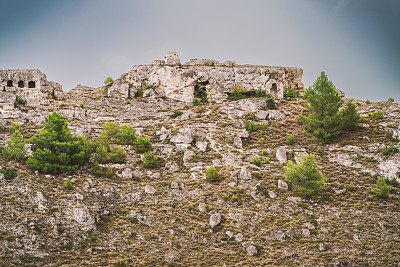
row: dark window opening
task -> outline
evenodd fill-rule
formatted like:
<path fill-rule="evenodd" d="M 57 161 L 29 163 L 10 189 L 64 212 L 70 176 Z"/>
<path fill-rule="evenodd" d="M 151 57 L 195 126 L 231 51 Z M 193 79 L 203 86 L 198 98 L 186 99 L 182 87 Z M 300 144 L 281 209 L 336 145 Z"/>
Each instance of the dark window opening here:
<path fill-rule="evenodd" d="M 29 81 L 28 84 L 28 88 L 35 88 L 36 86 L 35 85 L 35 81 Z"/>
<path fill-rule="evenodd" d="M 199 103 L 201 102 L 205 103 L 208 102 L 207 90 L 206 86 L 210 83 L 207 81 L 203 81 L 205 82 L 199 82 L 194 85 L 194 93 L 195 101 L 196 99 Z"/>
<path fill-rule="evenodd" d="M 12 80 L 8 80 L 7 83 L 8 88 L 9 87 L 13 87 L 13 81 Z"/>
<path fill-rule="evenodd" d="M 18 86 L 19 88 L 23 88 L 24 86 L 24 82 L 22 81 L 18 81 Z"/>
<path fill-rule="evenodd" d="M 278 89 L 276 83 L 273 83 L 271 88 L 270 91 L 271 96 L 276 97 L 278 97 Z"/>

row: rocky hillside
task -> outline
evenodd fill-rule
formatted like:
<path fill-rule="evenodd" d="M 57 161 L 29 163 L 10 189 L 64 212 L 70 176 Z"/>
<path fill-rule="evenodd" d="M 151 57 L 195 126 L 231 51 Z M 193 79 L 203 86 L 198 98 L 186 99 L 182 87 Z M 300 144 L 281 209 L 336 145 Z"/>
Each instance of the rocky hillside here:
<path fill-rule="evenodd" d="M 382 154 L 382 147 L 398 145 L 400 136 L 400 105 L 395 103 L 367 103 L 359 101 L 357 107 L 363 118 L 362 127 L 354 132 L 341 134 L 329 145 L 319 144 L 313 136 L 307 133 L 299 120 L 299 114 L 307 114 L 306 100 L 277 101 L 277 110 L 268 109 L 264 98 L 252 98 L 193 106 L 165 98 L 140 97 L 128 100 L 106 98 L 97 92 L 88 92 L 83 89 L 70 92 L 63 100 L 50 99 L 47 104 L 35 108 L 22 106 L 7 114 L 8 123 L 0 135 L 2 144 L 11 137 L 7 129 L 11 122 L 19 122 L 25 139 L 34 136 L 48 114 L 54 110 L 69 119 L 69 126 L 76 135 L 86 134 L 91 139 L 99 136 L 103 124 L 110 121 L 134 126 L 137 136 L 143 134 L 151 139 L 154 154 L 160 159 L 156 169 L 144 169 L 140 155 L 129 145 L 123 146 L 128 155 L 126 164 L 105 164 L 101 167 L 113 168 L 115 175 L 111 178 L 93 176 L 88 170 L 94 164 L 94 159 L 71 175 L 44 175 L 33 171 L 22 164 L 0 160 L 2 168 L 15 168 L 18 176 L 9 180 L 0 174 L 0 261 L 2 266 L 52 266 L 160 266 L 322 266 L 399 266 L 400 240 L 399 187 L 393 186 L 388 199 L 377 198 L 372 192 L 378 177 L 399 179 L 400 153 Z M 313 153 L 326 179 L 326 187 L 317 203 L 298 195 L 283 179 L 284 167 L 288 160 L 299 162 L 299 156 Z M 218 182 L 208 182 L 205 178 L 206 169 L 214 165 L 219 174 Z M 246 131 L 244 120 L 253 121 L 256 127 L 255 131 Z M 72 182 L 72 190 L 65 189 L 62 185 L 68 177 Z M 286 144 L 286 134 L 294 135 L 293 145 Z M 250 163 L 255 157 L 261 160 L 261 166 Z"/>

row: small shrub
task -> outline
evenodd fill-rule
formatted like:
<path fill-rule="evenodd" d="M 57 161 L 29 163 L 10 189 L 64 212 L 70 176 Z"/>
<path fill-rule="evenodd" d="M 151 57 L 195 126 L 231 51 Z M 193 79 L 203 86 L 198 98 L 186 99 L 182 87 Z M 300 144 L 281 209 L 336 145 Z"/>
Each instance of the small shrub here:
<path fill-rule="evenodd" d="M 136 129 L 129 125 L 124 125 L 120 126 L 114 140 L 116 144 L 123 145 L 132 145 L 134 142 L 136 138 L 135 133 L 136 133 Z"/>
<path fill-rule="evenodd" d="M 107 77 L 104 82 L 104 84 L 112 83 L 114 80 L 113 81 L 112 77 Z"/>
<path fill-rule="evenodd" d="M 92 168 L 89 169 L 89 172 L 94 175 L 98 177 L 99 177 L 103 175 L 103 171 L 101 167 L 97 161 L 96 161 Z"/>
<path fill-rule="evenodd" d="M 342 140 L 340 143 L 341 146 L 345 146 L 347 144 L 347 140 Z"/>
<path fill-rule="evenodd" d="M 243 160 L 246 159 L 246 154 L 242 154 L 242 158 Z"/>
<path fill-rule="evenodd" d="M 132 101 L 128 100 L 127 99 L 126 104 L 130 104 L 131 102 Z"/>
<path fill-rule="evenodd" d="M 145 168 L 156 168 L 157 164 L 157 157 L 150 151 L 146 152 L 145 152 L 143 156 L 143 164 Z"/>
<path fill-rule="evenodd" d="M 355 191 L 356 189 L 355 185 L 353 185 L 355 184 L 351 182 L 347 187 L 347 190 L 350 191 Z"/>
<path fill-rule="evenodd" d="M 261 159 L 256 157 L 257 158 L 253 158 L 251 161 L 251 163 L 255 165 L 260 167 L 262 164 L 262 163 Z"/>
<path fill-rule="evenodd" d="M 174 112 L 170 117 L 172 118 L 176 118 L 182 115 L 184 113 L 181 111 L 178 110 L 174 111 Z"/>
<path fill-rule="evenodd" d="M 399 152 L 399 150 L 397 146 L 393 145 L 389 147 L 388 150 L 391 154 L 395 154 Z"/>
<path fill-rule="evenodd" d="M 235 194 L 232 194 L 231 197 L 231 202 L 233 203 L 237 201 L 237 198 Z"/>
<path fill-rule="evenodd" d="M 26 150 L 25 143 L 22 136 L 21 132 L 19 130 L 15 130 L 15 131 L 12 135 L 12 136 L 11 140 L 7 140 L 5 147 L 3 148 L 1 152 L 3 157 L 5 161 L 15 160 L 20 161 L 24 160 L 26 155 Z"/>
<path fill-rule="evenodd" d="M 269 164 L 270 163 L 270 159 L 268 157 L 266 158 L 265 158 L 264 162 L 265 160 L 265 163 Z"/>
<path fill-rule="evenodd" d="M 101 145 L 97 147 L 95 155 L 95 160 L 102 164 L 103 164 L 107 163 L 108 159 L 109 159 L 108 154 L 107 148 L 105 146 Z"/>
<path fill-rule="evenodd" d="M 356 105 L 352 102 L 348 102 L 345 109 L 340 110 L 338 114 L 341 119 L 342 128 L 345 130 L 352 131 L 356 130 L 359 126 L 358 122 L 360 119 L 360 115 L 357 111 L 356 109 Z"/>
<path fill-rule="evenodd" d="M 194 207 L 193 206 L 191 203 L 190 205 L 188 205 L 187 209 L 189 210 L 187 211 L 192 211 Z"/>
<path fill-rule="evenodd" d="M 63 188 L 67 189 L 68 190 L 72 190 L 73 186 L 72 188 L 72 181 L 68 178 L 66 178 L 63 184 Z"/>
<path fill-rule="evenodd" d="M 262 152 L 262 155 L 267 155 L 267 150 L 264 149 Z"/>
<path fill-rule="evenodd" d="M 372 114 L 375 119 L 378 120 L 382 120 L 384 118 L 383 113 L 381 108 L 380 108 Z"/>
<path fill-rule="evenodd" d="M 11 168 L 2 168 L 4 169 L 0 169 L 0 173 L 2 173 L 3 174 L 5 179 L 7 180 L 11 180 L 15 178 L 16 176 L 17 178 L 17 171 L 15 169 Z"/>
<path fill-rule="evenodd" d="M 231 137 L 229 137 L 227 141 L 229 143 L 233 143 L 233 141 Z"/>
<path fill-rule="evenodd" d="M 290 160 L 285 168 L 285 180 L 292 183 L 294 189 L 313 199 L 318 200 L 320 197 L 319 193 L 324 189 L 325 185 L 325 178 L 322 174 L 319 167 L 316 163 L 314 156 L 312 154 L 303 156 L 301 164 L 295 164 Z"/>
<path fill-rule="evenodd" d="M 80 103 L 80 107 L 83 108 L 84 108 L 84 104 L 82 103 Z"/>
<path fill-rule="evenodd" d="M 382 150 L 382 155 L 388 155 L 389 153 L 388 149 L 386 148 L 388 147 L 384 147 Z"/>
<path fill-rule="evenodd" d="M 300 207 L 304 208 L 304 209 L 308 208 L 308 205 L 305 203 L 301 201 L 299 201 L 295 203 Z"/>
<path fill-rule="evenodd" d="M 381 177 L 380 179 L 379 177 L 376 183 L 376 187 L 373 191 L 374 195 L 381 198 L 387 198 L 389 194 L 390 190 L 390 186 L 387 185 L 385 179 Z"/>
<path fill-rule="evenodd" d="M 211 167 L 209 167 L 206 171 L 206 180 L 210 182 L 214 182 L 218 180 L 219 176 L 219 175 L 215 167 L 213 166 Z"/>
<path fill-rule="evenodd" d="M 133 144 L 133 147 L 137 152 L 142 153 L 153 150 L 152 149 L 152 144 L 148 138 L 142 135 L 143 136 L 137 137 Z"/>
<path fill-rule="evenodd" d="M 223 120 L 220 124 L 221 127 L 225 127 L 226 125 L 226 124 Z"/>
<path fill-rule="evenodd" d="M 393 98 L 389 98 L 387 102 L 389 103 L 393 103 L 394 101 L 394 99 Z"/>
<path fill-rule="evenodd" d="M 116 146 L 115 146 L 111 148 L 110 157 L 110 161 L 113 163 L 126 163 L 126 160 L 127 154 L 123 148 Z"/>
<path fill-rule="evenodd" d="M 14 121 L 9 128 L 9 133 L 12 134 L 16 132 L 17 130 L 21 132 L 20 125 L 18 123 L 14 123 Z"/>
<path fill-rule="evenodd" d="M 287 134 L 286 139 L 286 144 L 289 145 L 293 145 L 295 141 L 295 139 L 293 135 L 289 134 Z"/>
<path fill-rule="evenodd" d="M 259 144 L 264 144 L 264 138 L 260 138 L 257 142 Z"/>
<path fill-rule="evenodd" d="M 371 103 L 370 100 L 367 99 L 365 103 L 368 105 Z"/>
<path fill-rule="evenodd" d="M 256 127 L 254 123 L 255 122 L 244 120 L 245 128 L 248 132 L 251 132 L 256 131 Z"/>
<path fill-rule="evenodd" d="M 270 109 L 276 109 L 276 105 L 274 100 L 270 97 L 266 99 L 267 107 Z"/>
<path fill-rule="evenodd" d="M 317 147 L 316 152 L 316 153 L 320 153 L 319 154 L 323 152 L 322 148 L 321 147 Z"/>
<path fill-rule="evenodd" d="M 112 178 L 114 176 L 114 172 L 113 169 L 109 168 L 108 167 L 105 173 L 105 176 L 108 178 Z"/>
<path fill-rule="evenodd" d="M 252 120 L 254 120 L 255 116 L 253 113 L 250 113 L 249 115 L 249 119 Z"/>
<path fill-rule="evenodd" d="M 27 101 L 23 99 L 18 96 L 16 96 L 16 101 L 15 99 L 14 106 L 15 108 L 19 106 L 26 106 L 27 102 Z"/>
<path fill-rule="evenodd" d="M 371 135 L 372 135 L 373 138 L 375 138 L 378 133 L 378 129 L 376 128 L 374 128 Z"/>
<path fill-rule="evenodd" d="M 390 179 L 386 179 L 386 183 L 391 186 L 396 187 L 398 187 L 400 183 L 399 183 L 395 177 L 394 177 Z"/>
<path fill-rule="evenodd" d="M 266 134 L 268 130 L 268 124 L 265 122 L 263 122 L 261 126 L 261 127 L 265 132 Z"/>

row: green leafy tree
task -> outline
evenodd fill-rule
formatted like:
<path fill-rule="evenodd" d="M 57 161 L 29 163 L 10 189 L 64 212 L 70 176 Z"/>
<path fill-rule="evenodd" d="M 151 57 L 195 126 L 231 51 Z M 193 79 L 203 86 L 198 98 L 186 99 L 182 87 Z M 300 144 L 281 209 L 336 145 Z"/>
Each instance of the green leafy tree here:
<path fill-rule="evenodd" d="M 218 180 L 219 176 L 219 175 L 215 167 L 213 166 L 211 167 L 209 167 L 206 171 L 206 180 L 210 182 L 214 182 Z"/>
<path fill-rule="evenodd" d="M 104 84 L 109 84 L 107 83 L 113 82 L 113 81 L 112 77 L 107 77 L 104 82 Z"/>
<path fill-rule="evenodd" d="M 97 161 L 96 161 L 92 168 L 89 169 L 90 173 L 98 177 L 102 176 L 103 175 L 103 171 L 101 167 Z"/>
<path fill-rule="evenodd" d="M 381 198 L 388 198 L 390 191 L 391 187 L 390 186 L 386 184 L 386 180 L 384 178 L 380 177 L 381 178 L 378 178 L 376 183 L 376 187 L 373 191 L 374 195 Z"/>
<path fill-rule="evenodd" d="M 152 144 L 148 138 L 142 135 L 143 136 L 139 136 L 141 137 L 136 138 L 133 144 L 134 150 L 140 153 L 145 153 L 143 152 L 151 151 L 152 149 Z"/>
<path fill-rule="evenodd" d="M 359 125 L 358 122 L 360 118 L 360 114 L 356 111 L 356 105 L 352 102 L 348 102 L 345 109 L 339 111 L 339 115 L 341 118 L 342 124 L 342 128 L 346 130 L 350 130 L 350 131 L 358 129 Z"/>
<path fill-rule="evenodd" d="M 320 198 L 319 193 L 324 189 L 325 185 L 325 178 L 322 174 L 319 167 L 316 163 L 314 156 L 312 154 L 303 156 L 301 164 L 295 164 L 289 160 L 287 166 L 285 166 L 285 180 L 291 183 L 294 189 L 311 198 L 317 200 Z"/>
<path fill-rule="evenodd" d="M 338 115 L 338 111 L 343 102 L 343 101 L 336 91 L 332 82 L 328 80 L 325 72 L 321 72 L 321 74 L 314 83 L 312 87 L 307 88 L 304 96 L 309 102 L 308 108 L 311 113 L 308 117 L 303 117 L 303 119 L 307 125 L 308 130 L 312 132 L 316 136 L 325 142 L 329 142 L 330 138 L 337 136 L 340 132 L 341 119 Z"/>
<path fill-rule="evenodd" d="M 110 156 L 109 157 L 111 162 L 114 163 L 125 163 L 126 161 L 127 154 L 123 148 L 116 146 L 115 146 L 111 148 Z"/>
<path fill-rule="evenodd" d="M 21 133 L 19 130 L 15 130 L 15 131 L 12 135 L 12 136 L 11 140 L 7 140 L 7 142 L 5 146 L 2 150 L 2 155 L 4 159 L 4 160 L 9 161 L 13 159 L 14 160 L 21 161 L 25 158 L 26 152 L 25 142 L 24 141 Z"/>
<path fill-rule="evenodd" d="M 12 135 L 15 131 L 19 130 L 17 131 L 21 131 L 20 126 L 18 123 L 14 123 L 14 121 L 9 128 L 10 135 L 11 133 Z"/>
<path fill-rule="evenodd" d="M 122 145 L 132 145 L 136 138 L 135 133 L 136 131 L 132 126 L 128 125 L 123 125 L 121 126 L 120 126 L 115 138 L 115 143 Z"/>
<path fill-rule="evenodd" d="M 91 150 L 90 144 L 86 137 L 74 137 L 71 133 L 66 119 L 54 111 L 44 122 L 44 129 L 38 131 L 37 137 L 32 139 L 35 146 L 35 150 L 32 157 L 27 160 L 27 165 L 31 168 L 40 172 L 57 174 L 71 172 L 76 170 L 86 162 L 90 158 Z"/>

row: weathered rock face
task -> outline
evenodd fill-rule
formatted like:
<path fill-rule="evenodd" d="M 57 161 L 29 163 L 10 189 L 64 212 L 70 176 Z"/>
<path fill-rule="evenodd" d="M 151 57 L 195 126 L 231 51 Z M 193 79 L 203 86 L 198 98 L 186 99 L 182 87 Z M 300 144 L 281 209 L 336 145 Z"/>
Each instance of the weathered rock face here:
<path fill-rule="evenodd" d="M 0 98 L 8 97 L 3 93 L 11 93 L 15 92 L 16 95 L 25 100 L 26 100 L 28 105 L 33 106 L 37 106 L 43 103 L 43 101 L 50 97 L 55 95 L 55 92 L 62 92 L 62 87 L 58 83 L 52 82 L 47 81 L 46 77 L 44 73 L 37 69 L 15 69 L 13 70 L 7 69 L 5 70 L 0 70 L 0 88 L 1 94 Z M 7 102 L 9 101 L 0 101 L 0 105 L 8 107 Z"/>
<path fill-rule="evenodd" d="M 235 65 L 232 61 L 221 63 L 213 60 L 203 59 L 191 59 L 188 63 L 181 65 L 179 58 L 176 52 L 168 52 L 164 61 L 158 60 L 153 61 L 151 65 L 142 65 L 134 66 L 132 70 L 122 76 L 116 81 L 118 85 L 109 89 L 115 94 L 119 96 L 129 97 L 129 92 L 123 84 L 128 84 L 130 88 L 135 88 L 135 90 L 144 90 L 150 88 L 156 91 L 164 93 L 166 97 L 186 102 L 191 102 L 200 95 L 199 88 L 204 88 L 207 90 L 209 99 L 220 102 L 226 99 L 230 93 L 235 92 L 235 88 L 240 88 L 242 93 L 247 94 L 253 93 L 257 90 L 262 90 L 271 95 L 278 98 L 283 98 L 284 90 L 285 87 L 294 89 L 303 88 L 301 80 L 303 72 L 301 68 L 263 66 L 247 65 Z"/>

